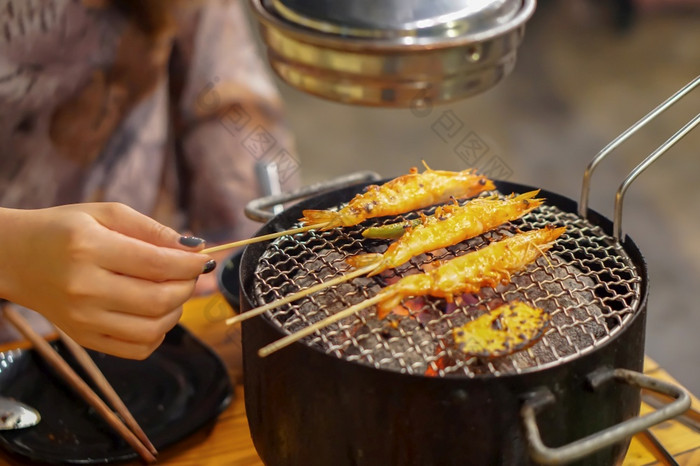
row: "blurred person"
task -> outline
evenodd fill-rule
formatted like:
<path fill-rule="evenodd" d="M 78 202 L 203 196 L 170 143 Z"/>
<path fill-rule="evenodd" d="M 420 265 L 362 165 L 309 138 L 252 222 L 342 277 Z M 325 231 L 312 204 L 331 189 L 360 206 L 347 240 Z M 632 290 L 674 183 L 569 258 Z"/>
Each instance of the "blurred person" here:
<path fill-rule="evenodd" d="M 214 268 L 217 257 L 201 254 L 205 241 L 210 244 L 250 237 L 256 227 L 242 215 L 245 204 L 259 194 L 253 164 L 268 157 L 293 157 L 292 139 L 282 123 L 281 101 L 257 54 L 239 1 L 113 0 L 7 0 L 0 2 L 0 284 L 0 297 L 38 312 L 85 347 L 126 358 L 143 359 L 153 352 L 181 316 L 181 305 L 195 292 L 212 291 L 213 274 L 198 277 Z M 0 323 L 0 339 L 17 337 L 6 322 Z M 50 328 L 30 311 L 25 311 L 39 330 Z M 287 176 L 285 189 L 295 176 Z"/>

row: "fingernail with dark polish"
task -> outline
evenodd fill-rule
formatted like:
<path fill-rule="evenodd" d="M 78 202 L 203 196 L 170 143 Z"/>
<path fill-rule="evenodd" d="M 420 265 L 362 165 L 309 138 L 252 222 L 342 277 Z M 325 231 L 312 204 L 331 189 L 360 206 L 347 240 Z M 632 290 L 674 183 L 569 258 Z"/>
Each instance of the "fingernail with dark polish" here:
<path fill-rule="evenodd" d="M 216 265 L 216 261 L 212 259 L 205 263 L 204 268 L 203 266 L 202 274 L 204 274 L 209 273 L 215 269 Z"/>
<path fill-rule="evenodd" d="M 191 236 L 181 236 L 179 240 L 180 243 L 188 247 L 197 247 L 205 243 L 205 240 L 202 239 L 197 237 Z"/>

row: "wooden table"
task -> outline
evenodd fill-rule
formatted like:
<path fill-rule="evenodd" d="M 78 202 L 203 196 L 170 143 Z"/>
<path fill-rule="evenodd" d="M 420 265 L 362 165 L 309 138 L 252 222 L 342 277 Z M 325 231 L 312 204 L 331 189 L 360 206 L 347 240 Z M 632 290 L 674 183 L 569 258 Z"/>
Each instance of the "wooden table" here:
<path fill-rule="evenodd" d="M 243 387 L 236 384 L 234 401 L 219 417 L 213 427 L 195 433 L 179 444 L 168 448 L 160 452 L 158 464 L 178 466 L 259 466 L 263 464 L 254 449 L 248 429 L 243 398 Z M 188 302 L 181 322 L 195 334 L 215 349 L 229 366 L 229 371 L 234 380 L 240 381 L 240 367 L 233 362 L 240 360 L 240 344 L 238 329 L 227 327 L 222 322 L 231 315 L 231 310 L 220 295 L 194 299 Z M 700 433 L 674 420 L 652 428 L 651 432 L 680 465 L 700 465 Z M 648 441 L 635 437 L 632 441 L 624 462 L 624 466 L 636 466 L 668 463 L 657 460 Z M 645 362 L 645 373 L 657 378 L 678 383 L 651 359 L 647 358 Z M 0 452 L 0 466 L 26 464 L 13 462 Z M 641 408 L 642 414 L 654 409 L 644 402 Z M 700 402 L 694 396 L 693 408 L 700 412 Z M 129 464 L 135 466 L 143 463 L 135 462 Z"/>

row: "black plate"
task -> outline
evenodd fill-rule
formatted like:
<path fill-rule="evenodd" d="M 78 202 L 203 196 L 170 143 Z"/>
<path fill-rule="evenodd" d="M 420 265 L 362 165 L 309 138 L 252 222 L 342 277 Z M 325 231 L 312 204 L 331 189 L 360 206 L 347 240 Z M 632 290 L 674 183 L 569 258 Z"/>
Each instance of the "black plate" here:
<path fill-rule="evenodd" d="M 176 326 L 166 337 L 163 344 L 145 361 L 126 360 L 94 352 L 90 354 L 127 406 L 157 449 L 161 450 L 187 436 L 214 419 L 228 406 L 232 399 L 232 389 L 225 366 L 215 353 L 180 326 Z M 0 446 L 16 455 L 35 461 L 50 463 L 92 464 L 131 460 L 139 456 L 106 423 L 100 416 L 72 391 L 33 350 L 15 350 L 0 353 L 0 395 L 13 397 L 34 407 L 41 413 L 42 421 L 29 429 L 0 432 Z M 88 380 L 62 344 L 54 341 L 53 346 L 84 379 Z"/>

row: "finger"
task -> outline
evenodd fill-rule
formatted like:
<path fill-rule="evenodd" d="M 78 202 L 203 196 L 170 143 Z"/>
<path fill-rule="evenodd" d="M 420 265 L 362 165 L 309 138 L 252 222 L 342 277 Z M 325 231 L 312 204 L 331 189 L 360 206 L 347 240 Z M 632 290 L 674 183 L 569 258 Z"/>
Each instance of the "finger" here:
<path fill-rule="evenodd" d="M 166 315 L 176 308 L 180 306 L 191 297 L 195 286 L 195 280 L 171 280 L 157 283 L 128 276 L 105 273 L 105 277 L 95 281 L 90 292 L 92 297 L 88 305 L 98 309 L 107 309 L 118 312 L 148 317 L 158 317 Z"/>
<path fill-rule="evenodd" d="M 160 345 L 166 336 L 163 336 L 159 341 L 149 344 L 124 341 L 102 334 L 91 332 L 82 332 L 72 336 L 75 341 L 82 346 L 89 349 L 127 359 L 141 360 L 145 359 L 153 353 Z"/>
<path fill-rule="evenodd" d="M 121 341 L 150 346 L 158 343 L 164 335 L 176 325 L 182 314 L 182 308 L 178 307 L 165 315 L 157 317 L 147 317 L 112 311 L 101 312 L 98 318 L 82 327 L 89 332 L 104 335 Z"/>
<path fill-rule="evenodd" d="M 208 255 L 158 246 L 108 230 L 100 230 L 92 238 L 91 245 L 99 266 L 116 273 L 145 279 L 153 281 L 176 280 L 186 280 L 193 279 L 206 270 L 205 266 L 211 259 Z"/>
<path fill-rule="evenodd" d="M 218 291 L 218 286 L 217 277 L 213 274 L 208 275 L 202 275 L 197 281 L 193 292 L 193 296 L 203 296 L 212 294 Z"/>
<path fill-rule="evenodd" d="M 101 203 L 97 204 L 90 204 L 93 217 L 104 226 L 109 229 L 154 245 L 159 246 L 191 251 L 199 251 L 205 247 L 205 242 L 201 239 L 189 236 L 185 238 L 174 230 L 135 210 L 123 204 L 117 203 Z"/>

